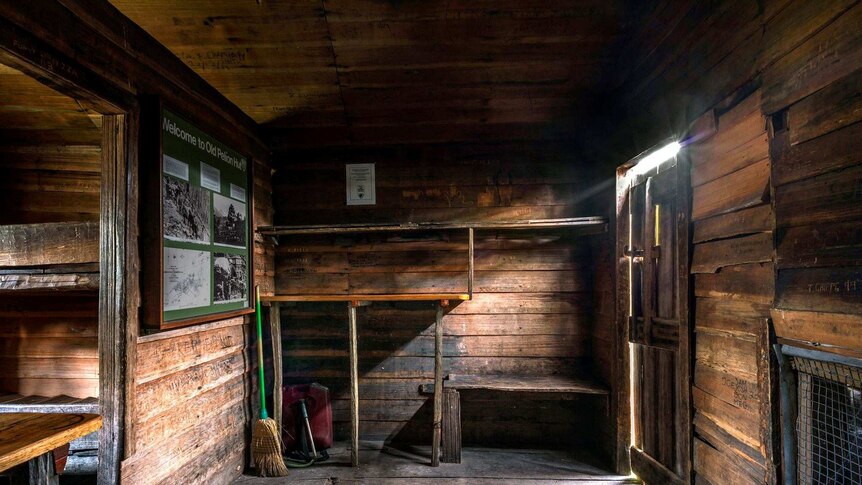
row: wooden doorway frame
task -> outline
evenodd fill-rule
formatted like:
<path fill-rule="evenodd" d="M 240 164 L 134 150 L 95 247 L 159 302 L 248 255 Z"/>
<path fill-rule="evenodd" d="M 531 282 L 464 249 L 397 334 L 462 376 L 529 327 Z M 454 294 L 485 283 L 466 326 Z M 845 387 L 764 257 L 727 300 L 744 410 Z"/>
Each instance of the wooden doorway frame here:
<path fill-rule="evenodd" d="M 648 176 L 663 171 L 661 167 L 635 177 L 629 172 L 645 155 L 666 144 L 662 143 L 618 167 L 616 171 L 615 213 L 616 217 L 615 248 L 616 301 L 615 306 L 615 341 L 617 358 L 615 362 L 614 376 L 617 390 L 615 407 L 617 414 L 615 465 L 617 473 L 631 474 L 630 448 L 633 440 L 632 375 L 629 328 L 629 297 L 630 285 L 628 241 L 630 190 Z M 677 199 L 679 217 L 676 222 L 678 305 L 679 317 L 686 331 L 679 334 L 678 405 L 681 412 L 686 413 L 677 420 L 676 427 L 679 434 L 677 445 L 677 458 L 684 480 L 690 481 L 692 469 L 693 418 L 691 396 L 693 357 L 692 295 L 689 270 L 691 254 L 690 232 L 691 228 L 691 204 L 690 159 L 684 152 L 676 155 Z M 640 477 L 647 481 L 672 483 L 675 476 L 665 475 L 653 477 Z"/>
<path fill-rule="evenodd" d="M 0 18 L 0 63 L 14 68 L 59 92 L 78 100 L 87 108 L 103 115 L 100 197 L 100 235 L 98 343 L 100 412 L 103 422 L 99 437 L 97 481 L 101 484 L 120 483 L 120 462 L 127 454 L 126 420 L 127 416 L 126 397 L 133 380 L 135 342 L 138 334 L 139 283 L 138 278 L 139 267 L 137 235 L 137 138 L 138 103 L 136 99 L 111 87 L 109 82 L 7 20 Z"/>

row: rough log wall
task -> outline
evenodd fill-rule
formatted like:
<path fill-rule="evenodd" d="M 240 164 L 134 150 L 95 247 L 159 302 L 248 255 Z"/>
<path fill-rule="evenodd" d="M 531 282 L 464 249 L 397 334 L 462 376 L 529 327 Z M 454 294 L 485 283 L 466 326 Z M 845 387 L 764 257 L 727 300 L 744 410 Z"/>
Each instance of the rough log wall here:
<path fill-rule="evenodd" d="M 673 133 L 684 133 L 692 122 L 704 113 L 718 117 L 718 134 L 691 147 L 693 196 L 696 357 L 694 381 L 695 430 L 694 469 L 703 483 L 759 483 L 776 479 L 773 462 L 778 459 L 771 428 L 777 415 L 770 406 L 770 379 L 763 341 L 771 306 L 777 335 L 855 346 L 838 335 L 852 335 L 861 309 L 858 304 L 862 283 L 859 267 L 859 163 L 859 70 L 862 65 L 861 5 L 853 1 L 807 2 L 803 0 L 777 0 L 764 2 L 694 2 L 682 9 L 663 2 L 652 25 L 675 25 L 668 36 L 645 28 L 645 53 L 632 65 L 635 72 L 623 90 L 630 126 L 619 134 L 633 143 L 632 155 Z M 768 135 L 766 115 L 786 110 L 787 129 Z"/>
<path fill-rule="evenodd" d="M 506 220 L 587 215 L 588 177 L 565 147 L 478 143 L 289 153 L 276 155 L 275 204 L 278 224 L 314 223 Z M 593 282 L 590 236 L 565 240 L 559 233 L 517 232 L 499 233 L 477 232 L 475 300 L 458 305 L 445 319 L 444 358 L 445 372 L 483 374 L 540 374 L 590 372 L 592 356 Z M 276 255 L 276 284 L 279 293 L 406 293 L 452 291 L 466 292 L 466 233 L 447 233 L 352 237 L 283 238 Z M 359 309 L 360 411 L 362 439 L 427 443 L 430 438 L 431 399 L 419 394 L 419 386 L 433 379 L 433 304 L 376 304 Z M 542 398 L 473 391 L 461 395 L 464 444 L 507 445 L 569 445 L 589 439 L 594 419 L 603 414 L 601 398 Z M 346 308 L 343 304 L 301 304 L 283 309 L 285 383 L 316 381 L 333 388 L 336 435 L 344 438 L 349 422 L 347 376 Z M 345 208 L 344 162 L 377 162 L 377 205 Z"/>

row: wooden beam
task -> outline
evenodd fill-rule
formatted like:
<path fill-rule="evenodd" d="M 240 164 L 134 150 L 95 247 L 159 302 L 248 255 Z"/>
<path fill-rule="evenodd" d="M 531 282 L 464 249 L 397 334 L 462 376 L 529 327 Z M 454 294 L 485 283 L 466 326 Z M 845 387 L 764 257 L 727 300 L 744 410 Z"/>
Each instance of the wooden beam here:
<path fill-rule="evenodd" d="M 432 449 L 432 453 L 431 466 L 436 467 L 440 465 L 440 450 L 442 430 L 443 385 L 443 362 L 442 355 L 443 333 L 443 324 L 444 304 L 442 301 L 437 308 L 435 323 L 434 368 L 434 399 Z"/>
<path fill-rule="evenodd" d="M 123 458 L 126 423 L 126 371 L 135 367 L 126 361 L 127 325 L 136 325 L 133 315 L 137 313 L 137 273 L 128 271 L 137 264 L 128 265 L 127 252 L 132 249 L 126 244 L 135 244 L 135 238 L 127 238 L 130 228 L 134 227 L 132 234 L 136 234 L 136 193 L 132 188 L 137 184 L 127 183 L 128 177 L 136 172 L 133 156 L 127 156 L 126 115 L 114 115 L 103 118 L 103 138 L 100 221 L 102 232 L 100 239 L 99 315 L 98 329 L 99 373 L 99 398 L 103 422 L 99 436 L 99 466 L 97 474 L 99 483 L 118 483 L 120 479 L 120 464 Z"/>
<path fill-rule="evenodd" d="M 64 222 L 63 223 L 21 224 L 0 226 L 0 267 L 7 266 L 13 267 L 74 264 L 99 262 L 99 228 L 96 222 Z"/>
<path fill-rule="evenodd" d="M 685 483 L 673 472 L 668 469 L 644 452 L 636 448 L 632 447 L 630 453 L 633 471 L 644 483 L 651 484 L 659 484 L 682 485 Z"/>
<path fill-rule="evenodd" d="M 444 409 L 442 421 L 443 428 L 442 433 L 442 439 L 441 462 L 446 463 L 461 463 L 461 451 L 462 439 L 461 426 L 460 395 L 459 391 L 454 389 L 445 389 L 443 396 L 443 407 Z"/>
<path fill-rule="evenodd" d="M 353 234 L 383 232 L 419 231 L 438 230 L 476 229 L 489 230 L 523 230 L 565 228 L 592 226 L 599 226 L 607 224 L 607 217 L 581 217 L 579 218 L 545 219 L 514 221 L 486 222 L 446 223 L 431 222 L 396 224 L 348 224 L 326 225 L 278 226 L 262 226 L 255 231 L 259 234 L 270 236 L 289 235 L 332 234 Z"/>
<path fill-rule="evenodd" d="M 273 393 L 273 417 L 277 424 L 280 431 L 282 428 L 282 398 L 283 376 L 282 348 L 280 303 L 274 302 L 270 307 L 269 313 L 273 361 L 274 372 Z"/>
<path fill-rule="evenodd" d="M 53 452 L 48 452 L 34 458 L 29 461 L 30 485 L 59 485 L 59 477 L 56 472 L 54 464 L 54 457 Z"/>
<path fill-rule="evenodd" d="M 474 228 L 470 227 L 468 230 L 468 265 L 469 263 L 468 272 L 468 294 L 471 300 L 472 299 L 474 286 Z"/>
<path fill-rule="evenodd" d="M 356 306 L 359 306 L 351 302 L 348 306 L 349 336 L 350 385 L 351 432 L 351 465 L 355 467 L 359 465 L 359 394 L 358 371 L 358 347 Z"/>
<path fill-rule="evenodd" d="M 95 273 L 81 273 L 51 274 L 40 273 L 36 274 L 0 274 L 0 293 L 7 292 L 50 292 L 73 291 L 95 291 L 99 289 L 99 275 Z"/>
<path fill-rule="evenodd" d="M 261 296 L 261 301 L 270 302 L 358 302 L 383 301 L 436 301 L 445 300 L 466 301 L 470 300 L 470 296 L 467 294 L 416 293 L 418 294 L 348 294 L 340 295 L 336 294 L 316 295 L 281 295 Z"/>

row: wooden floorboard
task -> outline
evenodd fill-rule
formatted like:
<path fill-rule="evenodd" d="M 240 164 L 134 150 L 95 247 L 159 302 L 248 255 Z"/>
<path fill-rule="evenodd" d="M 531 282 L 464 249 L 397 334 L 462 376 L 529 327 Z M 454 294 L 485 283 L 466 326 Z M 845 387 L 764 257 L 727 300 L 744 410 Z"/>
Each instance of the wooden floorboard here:
<path fill-rule="evenodd" d="M 598 465 L 595 458 L 585 453 L 576 453 L 558 450 L 530 450 L 479 448 L 472 447 L 463 449 L 462 464 L 442 464 L 438 467 L 430 467 L 430 447 L 418 447 L 394 448 L 370 442 L 361 442 L 361 466 L 354 468 L 349 466 L 350 455 L 345 446 L 339 442 L 330 452 L 331 457 L 329 461 L 304 469 L 291 469 L 288 478 L 262 478 L 245 475 L 236 480 L 234 484 L 249 485 L 264 485 L 289 482 L 310 485 L 376 484 L 381 485 L 464 485 L 517 484 L 521 485 L 604 484 L 638 483 L 633 479 L 613 474 Z"/>

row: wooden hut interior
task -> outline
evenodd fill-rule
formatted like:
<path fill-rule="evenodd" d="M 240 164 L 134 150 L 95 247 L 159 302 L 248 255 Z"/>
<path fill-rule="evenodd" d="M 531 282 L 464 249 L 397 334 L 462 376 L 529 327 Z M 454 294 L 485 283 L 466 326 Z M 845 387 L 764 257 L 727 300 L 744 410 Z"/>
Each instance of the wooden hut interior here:
<path fill-rule="evenodd" d="M 0 484 L 275 484 L 475 485 L 646 484 L 859 484 L 862 478 L 862 3 L 857 0 L 561 0 L 36 0 L 0 4 Z"/>

